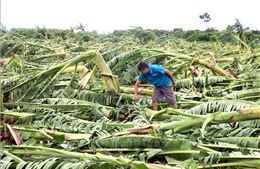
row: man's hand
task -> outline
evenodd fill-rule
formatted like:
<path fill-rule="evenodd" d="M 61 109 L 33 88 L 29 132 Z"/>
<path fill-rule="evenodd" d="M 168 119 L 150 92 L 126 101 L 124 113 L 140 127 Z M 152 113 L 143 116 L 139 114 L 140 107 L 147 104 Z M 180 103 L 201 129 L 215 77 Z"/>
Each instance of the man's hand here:
<path fill-rule="evenodd" d="M 133 100 L 136 101 L 139 99 L 139 96 L 137 95 L 133 97 Z"/>
<path fill-rule="evenodd" d="M 167 69 L 165 69 L 165 75 L 166 73 L 171 80 L 172 82 L 173 87 L 174 85 L 175 87 L 175 81 L 174 77 L 173 77 L 171 72 Z"/>
<path fill-rule="evenodd" d="M 175 80 L 173 80 L 172 83 L 173 86 L 175 86 Z"/>

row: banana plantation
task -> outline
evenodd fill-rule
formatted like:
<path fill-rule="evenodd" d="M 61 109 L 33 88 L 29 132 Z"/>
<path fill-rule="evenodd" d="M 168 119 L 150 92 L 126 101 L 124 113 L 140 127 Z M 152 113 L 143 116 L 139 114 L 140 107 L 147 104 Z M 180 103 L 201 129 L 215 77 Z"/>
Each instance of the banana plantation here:
<path fill-rule="evenodd" d="M 260 42 L 244 39 L 235 32 L 224 31 L 214 35 L 209 41 L 187 40 L 179 37 L 175 33 L 137 29 L 122 31 L 118 31 L 105 35 L 101 35 L 92 32 L 69 30 L 53 30 L 37 28 L 33 30 L 7 31 L 1 31 L 0 88 L 1 136 L 0 169 L 127 169 L 163 169 L 230 168 L 259 168 L 260 162 Z M 158 112 L 152 109 L 152 97 L 153 86 L 144 80 L 139 88 L 139 100 L 133 102 L 135 80 L 139 74 L 137 66 L 141 59 L 151 64 L 158 64 L 171 71 L 176 81 L 174 89 L 179 109 L 173 109 L 165 102 L 159 102 Z"/>

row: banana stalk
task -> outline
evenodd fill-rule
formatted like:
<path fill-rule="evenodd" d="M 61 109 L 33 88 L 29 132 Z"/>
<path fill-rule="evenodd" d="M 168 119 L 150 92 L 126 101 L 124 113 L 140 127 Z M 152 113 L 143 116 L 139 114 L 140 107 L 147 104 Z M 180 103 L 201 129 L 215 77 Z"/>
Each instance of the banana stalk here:
<path fill-rule="evenodd" d="M 4 149 L 3 154 L 5 154 L 7 156 L 11 157 L 13 159 L 17 162 L 19 163 L 20 162 L 24 162 L 22 159 L 12 154 L 5 150 Z"/>
<path fill-rule="evenodd" d="M 88 140 L 92 135 L 93 134 L 88 134 L 72 133 L 67 133 L 55 131 L 46 129 L 44 129 L 44 133 L 45 132 L 50 135 L 52 136 L 57 135 L 64 135 L 66 141 L 73 140 L 80 140 L 84 139 Z"/>
<path fill-rule="evenodd" d="M 147 163 L 139 161 L 135 161 L 125 158 L 122 156 L 116 157 L 110 156 L 106 156 L 100 153 L 96 153 L 95 155 L 91 155 L 91 154 L 84 153 L 83 155 L 83 159 L 84 158 L 96 161 L 96 160 L 100 160 L 105 161 L 108 163 L 117 165 L 126 166 L 131 166 L 131 168 L 138 168 L 142 167 L 152 169 L 181 169 L 178 167 L 174 167 L 166 165 L 155 164 Z"/>
<path fill-rule="evenodd" d="M 120 93 L 134 94 L 134 88 L 120 86 Z M 150 89 L 145 89 L 140 87 L 138 90 L 138 93 L 141 95 L 145 95 L 152 96 L 152 92 L 154 92 Z"/>
<path fill-rule="evenodd" d="M 213 168 L 221 168 L 225 167 L 223 168 L 238 167 L 251 167 L 258 168 L 260 165 L 260 160 L 258 159 L 248 159 L 246 160 L 240 160 L 235 162 L 231 162 L 218 164 L 214 164 L 202 166 L 198 166 L 198 169 Z M 248 156 L 242 156 L 244 157 L 240 157 L 243 159 L 244 159 Z"/>
<path fill-rule="evenodd" d="M 55 49 L 51 47 L 38 43 L 30 42 L 27 41 L 26 44 L 32 46 L 36 46 L 41 48 L 46 49 L 50 51 L 55 52 Z M 22 42 L 22 41 L 21 40 L 21 42 Z"/>
<path fill-rule="evenodd" d="M 63 57 L 65 59 L 69 59 L 69 55 L 68 54 L 64 52 L 59 52 L 61 53 L 56 53 L 44 55 L 39 56 L 41 57 L 33 56 L 37 58 L 29 59 L 32 61 L 41 60 L 46 58 L 55 57 Z"/>
<path fill-rule="evenodd" d="M 223 148 L 224 149 L 229 149 L 238 150 L 242 148 L 238 146 L 234 144 L 235 145 L 228 144 L 230 145 L 222 145 L 212 144 L 208 144 L 198 143 L 198 146 L 202 146 L 211 148 L 212 149 L 216 148 L 217 149 Z M 260 153 L 260 149 L 258 148 L 254 148 L 244 147 L 244 149 L 251 151 L 259 151 Z"/>
<path fill-rule="evenodd" d="M 87 149 L 81 149 L 80 152 L 92 153 L 97 152 L 107 151 L 108 152 L 136 152 L 141 150 L 139 149 L 141 148 L 95 148 L 95 150 Z M 164 155 L 181 154 L 198 154 L 201 152 L 198 150 L 168 150 L 166 151 L 162 151 L 157 153 L 156 155 L 161 156 L 159 155 Z M 156 148 L 143 148 L 145 149 L 141 149 L 142 152 L 148 152 L 156 150 L 159 150 Z"/>
<path fill-rule="evenodd" d="M 163 165 L 147 163 L 139 161 L 135 161 L 130 159 L 125 158 L 122 156 L 117 157 L 109 156 L 104 155 L 100 153 L 92 154 L 67 151 L 44 147 L 42 146 L 27 146 L 23 145 L 17 146 L 7 146 L 7 145 L 3 147 L 4 150 L 16 155 L 33 155 L 33 156 L 37 155 L 49 157 L 57 157 L 64 158 L 77 159 L 85 162 L 92 161 L 103 161 L 107 163 L 116 165 L 125 166 L 130 166 L 134 168 L 141 165 L 141 166 L 145 166 L 149 168 L 150 169 L 180 169 L 180 168 Z"/>
<path fill-rule="evenodd" d="M 4 103 L 3 105 L 4 96 L 1 90 L 1 79 L 0 82 L 0 111 L 1 113 L 4 109 Z M 1 71 L 1 70 L 0 69 L 0 71 Z"/>
<path fill-rule="evenodd" d="M 75 140 L 79 140 L 84 139 L 88 140 L 91 136 L 91 134 L 86 134 L 72 133 L 68 133 L 56 131 L 45 129 L 35 129 L 27 128 L 16 126 L 12 126 L 13 129 L 17 131 L 20 135 L 21 137 L 24 141 L 30 139 L 28 138 L 41 139 L 46 139 L 53 140 L 53 139 L 55 136 L 64 135 L 64 137 L 66 141 Z"/>
<path fill-rule="evenodd" d="M 85 67 L 83 66 L 77 66 L 76 72 L 80 72 L 84 74 L 90 71 Z M 72 67 L 69 67 L 62 71 L 61 73 L 70 73 L 75 71 L 75 66 L 70 66 Z"/>
<path fill-rule="evenodd" d="M 14 121 L 21 120 L 21 122 L 32 122 L 34 120 L 35 116 L 35 114 L 31 113 L 22 113 L 18 112 L 4 111 L 5 112 L 0 112 L 1 117 L 5 120 L 10 119 Z"/>
<path fill-rule="evenodd" d="M 118 77 L 114 75 L 113 74 L 111 70 L 104 60 L 103 58 L 99 52 L 96 52 L 94 56 L 95 56 L 96 62 L 96 63 L 101 71 L 102 76 L 104 79 L 106 83 L 106 86 L 109 91 L 111 91 L 114 96 L 118 94 L 119 90 L 119 88 Z"/>
<path fill-rule="evenodd" d="M 89 71 L 91 70 L 89 70 L 85 72 L 84 73 L 84 74 L 81 79 L 80 82 L 81 86 L 80 84 L 80 90 L 84 89 L 86 86 L 88 82 L 94 73 L 94 72 L 96 69 L 96 64 L 93 69 L 94 70 Z"/>
<path fill-rule="evenodd" d="M 207 124 L 231 123 L 241 121 L 260 119 L 260 108 L 258 105 L 257 107 L 247 108 L 236 111 L 228 112 L 218 112 L 206 115 L 198 115 L 186 114 L 178 110 L 176 110 L 172 108 L 168 108 L 167 112 L 168 111 L 173 114 L 177 114 L 188 117 L 188 118 L 178 121 L 168 122 L 170 123 L 154 124 L 154 125 L 163 130 L 167 130 L 171 129 L 175 132 L 180 132 L 197 128 L 202 127 L 202 129 L 203 133 Z M 159 111 L 152 111 L 154 112 L 152 116 L 150 117 L 153 117 L 162 113 L 166 111 L 167 110 L 161 110 Z"/>

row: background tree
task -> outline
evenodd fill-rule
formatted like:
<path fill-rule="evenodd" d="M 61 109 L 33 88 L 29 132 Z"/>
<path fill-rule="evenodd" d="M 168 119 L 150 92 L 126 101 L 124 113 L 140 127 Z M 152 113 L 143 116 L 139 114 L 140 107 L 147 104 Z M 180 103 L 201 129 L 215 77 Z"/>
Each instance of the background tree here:
<path fill-rule="evenodd" d="M 203 20 L 206 24 L 206 30 L 207 28 L 207 21 L 208 23 L 211 19 L 209 14 L 207 13 L 202 14 L 204 15 L 199 15 L 200 18 L 203 19 Z"/>
<path fill-rule="evenodd" d="M 8 31 L 5 25 L 3 25 L 0 21 L 0 33 L 4 33 L 8 32 Z"/>
<path fill-rule="evenodd" d="M 236 20 L 236 23 L 233 25 L 228 25 L 226 29 L 229 31 L 233 31 L 234 32 L 237 34 L 238 34 L 238 35 L 241 40 L 241 41 L 245 42 L 245 38 L 244 33 L 247 31 L 249 31 L 249 27 L 245 28 L 243 26 L 238 19 L 234 19 Z M 240 43 L 241 48 L 244 49 L 244 44 L 242 43 Z"/>
<path fill-rule="evenodd" d="M 85 27 L 82 23 L 78 23 L 80 24 L 76 26 L 75 29 L 75 30 L 79 30 L 83 32 L 85 32 L 86 25 Z"/>

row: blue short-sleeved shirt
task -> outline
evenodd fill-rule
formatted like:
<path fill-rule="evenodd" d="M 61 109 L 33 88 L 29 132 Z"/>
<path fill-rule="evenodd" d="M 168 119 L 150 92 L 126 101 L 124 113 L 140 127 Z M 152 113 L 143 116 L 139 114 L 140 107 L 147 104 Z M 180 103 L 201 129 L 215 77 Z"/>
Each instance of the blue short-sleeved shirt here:
<path fill-rule="evenodd" d="M 139 77 L 138 75 L 138 80 L 141 81 L 145 79 L 145 78 L 152 84 L 156 87 L 161 88 L 168 85 L 171 81 L 171 80 L 167 74 L 165 74 L 165 69 L 162 67 L 158 65 L 149 65 L 149 70 L 151 71 L 147 74 L 144 74 L 140 73 Z"/>

